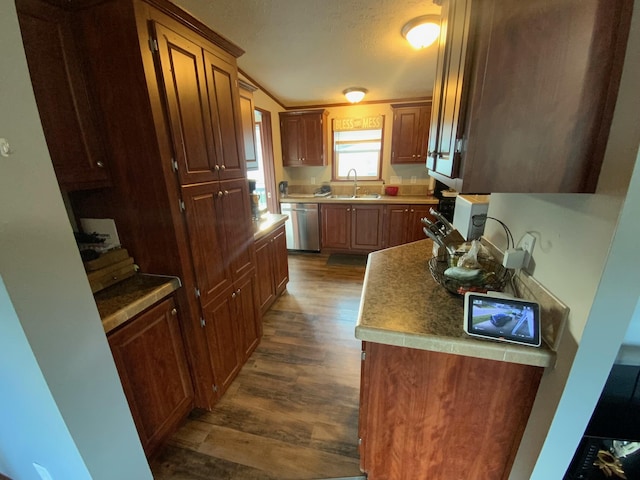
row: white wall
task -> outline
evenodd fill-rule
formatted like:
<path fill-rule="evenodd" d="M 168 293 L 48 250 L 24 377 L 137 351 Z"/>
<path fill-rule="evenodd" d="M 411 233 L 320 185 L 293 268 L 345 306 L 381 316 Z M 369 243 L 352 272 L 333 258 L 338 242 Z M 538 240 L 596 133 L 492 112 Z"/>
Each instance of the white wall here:
<path fill-rule="evenodd" d="M 0 156 L 0 271 L 15 313 L 8 316 L 7 328 L 11 328 L 17 342 L 10 358 L 4 356 L 0 368 L 1 390 L 11 408 L 0 410 L 1 464 L 5 474 L 20 480 L 36 478 L 31 462 L 38 461 L 51 470 L 54 480 L 82 478 L 104 479 L 143 480 L 151 477 L 119 380 L 100 320 L 76 246 L 53 171 L 36 108 L 21 40 L 14 2 L 0 2 L 0 137 L 8 140 L 14 152 L 9 158 Z M 18 434 L 3 427 L 10 421 L 20 425 L 30 425 L 32 417 L 37 419 L 40 439 L 30 438 L 25 444 L 7 446 Z M 4 388 L 4 383 L 23 374 L 29 383 L 22 388 L 33 387 L 28 398 Z M 3 314 L 10 308 L 5 295 L 2 302 Z M 33 409 L 34 403 L 43 407 L 36 418 Z M 22 334 L 16 329 L 15 316 L 19 319 Z M 68 464 L 65 470 L 59 465 L 64 462 Z M 63 432 L 61 420 L 69 433 Z M 35 361 L 41 376 L 37 375 Z M 57 450 L 49 449 L 55 443 Z"/>
<path fill-rule="evenodd" d="M 640 124 L 637 113 L 640 109 L 640 97 L 636 93 L 640 81 L 640 3 L 636 0 L 635 11 L 620 91 L 597 193 L 593 195 L 544 195 L 492 194 L 489 215 L 504 221 L 511 228 L 517 243 L 525 232 L 533 232 L 537 238 L 534 254 L 534 276 L 571 308 L 568 325 L 558 352 L 558 361 L 555 369 L 547 371 L 543 377 L 530 419 L 511 474 L 512 480 L 562 478 L 582 435 L 632 317 L 638 296 L 638 282 L 620 288 L 625 301 L 611 297 L 612 284 L 605 283 L 630 273 L 619 268 L 628 269 L 640 256 L 623 252 L 614 241 L 614 233 L 620 242 L 639 238 L 638 216 L 628 214 L 634 202 L 639 203 L 638 174 L 627 191 L 640 144 Z M 500 247 L 506 244 L 501 227 L 496 222 L 488 221 L 485 235 Z M 616 262 L 620 253 L 626 253 L 629 262 L 621 265 Z M 618 223 L 624 205 L 627 213 L 622 223 Z"/>

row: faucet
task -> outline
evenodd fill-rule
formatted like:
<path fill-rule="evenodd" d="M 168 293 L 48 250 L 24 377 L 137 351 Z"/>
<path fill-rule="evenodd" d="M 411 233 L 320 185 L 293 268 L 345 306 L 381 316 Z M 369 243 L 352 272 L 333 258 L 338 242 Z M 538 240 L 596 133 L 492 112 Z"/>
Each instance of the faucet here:
<path fill-rule="evenodd" d="M 357 195 L 358 186 L 357 185 L 357 171 L 353 168 L 351 168 L 348 172 L 347 176 L 347 180 L 351 179 L 350 178 L 351 172 L 353 172 L 354 176 L 353 193 L 353 197 L 354 199 Z"/>

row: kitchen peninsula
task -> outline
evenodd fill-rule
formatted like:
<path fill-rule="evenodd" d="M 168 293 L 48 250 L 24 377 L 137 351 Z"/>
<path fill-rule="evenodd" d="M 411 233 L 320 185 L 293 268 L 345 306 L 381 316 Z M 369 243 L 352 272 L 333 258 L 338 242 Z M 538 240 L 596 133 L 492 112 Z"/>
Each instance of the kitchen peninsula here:
<path fill-rule="evenodd" d="M 464 478 L 507 479 L 531 410 L 544 369 L 555 364 L 555 353 L 545 346 L 538 348 L 474 339 L 465 334 L 462 327 L 463 311 L 462 298 L 450 294 L 433 280 L 427 266 L 433 244 L 428 239 L 372 253 L 369 257 L 355 336 L 363 342 L 359 435 L 361 440 L 361 468 L 371 480 L 398 478 L 460 479 Z"/>

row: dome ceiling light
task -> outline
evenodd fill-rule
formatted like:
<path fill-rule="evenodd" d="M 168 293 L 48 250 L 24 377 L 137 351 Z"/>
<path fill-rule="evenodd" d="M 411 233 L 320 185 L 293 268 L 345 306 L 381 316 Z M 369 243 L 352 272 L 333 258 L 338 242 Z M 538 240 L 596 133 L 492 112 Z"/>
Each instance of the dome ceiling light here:
<path fill-rule="evenodd" d="M 352 87 L 344 90 L 343 93 L 347 99 L 351 103 L 357 103 L 361 101 L 365 96 L 368 91 L 366 89 L 359 87 Z"/>
<path fill-rule="evenodd" d="M 426 48 L 435 42 L 439 35 L 440 31 L 440 18 L 436 15 L 424 15 L 411 20 L 404 25 L 401 31 L 403 37 L 416 49 Z"/>

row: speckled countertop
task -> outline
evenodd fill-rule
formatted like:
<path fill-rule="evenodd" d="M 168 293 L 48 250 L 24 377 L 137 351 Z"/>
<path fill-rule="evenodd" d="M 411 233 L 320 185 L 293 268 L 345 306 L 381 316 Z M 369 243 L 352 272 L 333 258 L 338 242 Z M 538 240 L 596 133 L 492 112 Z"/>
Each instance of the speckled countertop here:
<path fill-rule="evenodd" d="M 555 353 L 545 345 L 537 348 L 469 337 L 463 330 L 463 298 L 451 294 L 433 280 L 427 264 L 432 252 L 432 241 L 427 239 L 371 253 L 368 259 L 355 336 L 361 340 L 372 342 L 475 357 L 543 367 L 555 365 Z"/>
<path fill-rule="evenodd" d="M 268 234 L 280 226 L 284 224 L 288 217 L 287 215 L 277 214 L 273 214 L 269 213 L 261 216 L 259 221 L 253 221 L 254 229 L 254 240 L 257 240 Z"/>
<path fill-rule="evenodd" d="M 97 293 L 94 296 L 105 332 L 108 333 L 178 289 L 181 285 L 179 278 L 169 276 L 138 274 Z"/>
<path fill-rule="evenodd" d="M 311 194 L 291 194 L 279 199 L 280 203 L 318 203 L 322 204 L 327 203 L 342 204 L 346 203 L 379 204 L 419 204 L 436 205 L 440 202 L 436 197 L 430 196 L 421 196 L 411 195 L 393 196 L 383 195 L 378 198 L 369 198 L 365 197 L 357 198 L 342 198 L 318 197 Z"/>

